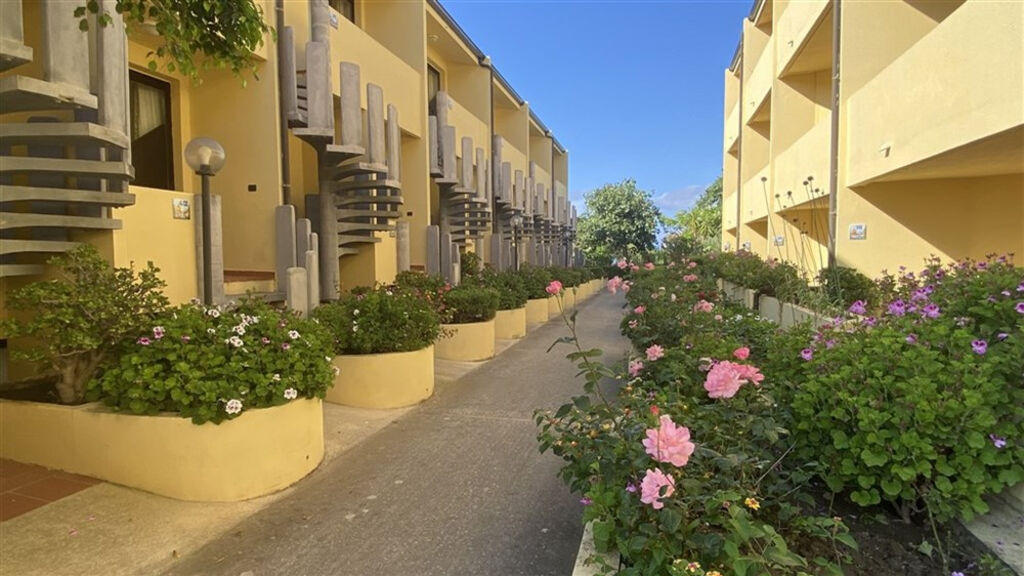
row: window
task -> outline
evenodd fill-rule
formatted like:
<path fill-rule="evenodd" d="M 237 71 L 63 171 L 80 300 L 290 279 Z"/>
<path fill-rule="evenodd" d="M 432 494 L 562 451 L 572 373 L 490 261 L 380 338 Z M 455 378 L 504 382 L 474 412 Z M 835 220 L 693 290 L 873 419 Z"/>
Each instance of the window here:
<path fill-rule="evenodd" d="M 427 80 L 428 84 L 427 88 L 428 92 L 428 106 L 430 115 L 436 115 L 437 111 L 436 106 L 437 93 L 441 90 L 441 76 L 439 71 L 428 63 L 427 68 Z"/>
<path fill-rule="evenodd" d="M 130 123 L 132 159 L 135 170 L 134 184 L 147 187 L 174 190 L 173 154 L 170 99 L 170 84 L 135 71 L 130 71 Z"/>
<path fill-rule="evenodd" d="M 351 22 L 355 23 L 355 0 L 329 0 L 330 7 L 337 11 L 345 18 Z"/>

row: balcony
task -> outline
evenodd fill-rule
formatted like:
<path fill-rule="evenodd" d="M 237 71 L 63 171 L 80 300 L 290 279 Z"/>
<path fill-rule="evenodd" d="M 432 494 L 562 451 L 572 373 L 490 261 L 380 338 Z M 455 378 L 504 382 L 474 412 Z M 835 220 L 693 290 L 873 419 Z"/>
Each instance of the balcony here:
<path fill-rule="evenodd" d="M 789 0 L 777 21 L 774 29 L 777 54 L 777 76 L 813 71 L 830 67 L 832 51 L 831 40 L 831 20 L 825 21 L 830 11 L 830 0 Z"/>
<path fill-rule="evenodd" d="M 742 223 L 747 224 L 761 220 L 766 219 L 768 215 L 769 197 L 771 193 L 770 166 L 766 166 L 743 184 L 741 212 Z M 762 178 L 769 178 L 763 182 Z"/>
<path fill-rule="evenodd" d="M 361 93 L 365 101 L 365 84 L 372 83 L 382 87 L 386 102 L 397 106 L 399 113 L 399 124 L 403 130 L 416 136 L 421 136 L 425 107 L 422 103 L 422 78 L 417 71 L 363 30 L 345 18 L 338 18 L 338 28 L 331 28 L 331 58 L 334 63 L 331 72 L 334 94 L 340 94 L 340 78 L 336 63 L 341 60 L 354 63 L 360 66 Z"/>
<path fill-rule="evenodd" d="M 761 54 L 750 75 L 745 81 L 743 90 L 744 106 L 744 123 L 750 124 L 770 94 L 774 76 L 773 53 L 770 43 Z"/>
<path fill-rule="evenodd" d="M 722 203 L 722 229 L 725 231 L 735 230 L 736 226 L 736 204 L 738 195 L 734 189 L 733 191 L 723 196 Z"/>
<path fill-rule="evenodd" d="M 807 181 L 809 175 L 813 178 L 809 184 L 811 188 L 825 188 L 829 178 L 830 124 L 826 121 L 816 124 L 788 148 L 776 156 L 773 163 L 774 195 L 778 195 L 773 208 L 778 211 L 796 208 L 813 200 L 816 196 L 813 192 L 809 193 L 803 182 Z"/>
<path fill-rule="evenodd" d="M 734 104 L 725 119 L 724 132 L 724 143 L 723 147 L 725 153 L 736 155 L 738 151 L 738 141 L 739 127 L 738 122 L 739 108 L 738 104 Z"/>
<path fill-rule="evenodd" d="M 472 138 L 474 149 L 479 148 L 489 151 L 490 132 L 487 124 L 462 105 L 449 93 L 449 100 L 451 104 L 448 111 L 448 124 L 455 127 L 457 140 L 456 150 L 461 158 L 461 148 L 459 142 L 465 137 Z"/>
<path fill-rule="evenodd" d="M 847 151 L 847 187 L 878 181 L 935 178 L 972 177 L 996 174 L 1020 173 L 1024 130 L 1024 65 L 1024 43 L 1024 4 L 1016 2 L 969 2 L 962 5 L 848 99 L 846 106 L 850 128 Z M 971 38 L 969 50 L 963 43 Z"/>

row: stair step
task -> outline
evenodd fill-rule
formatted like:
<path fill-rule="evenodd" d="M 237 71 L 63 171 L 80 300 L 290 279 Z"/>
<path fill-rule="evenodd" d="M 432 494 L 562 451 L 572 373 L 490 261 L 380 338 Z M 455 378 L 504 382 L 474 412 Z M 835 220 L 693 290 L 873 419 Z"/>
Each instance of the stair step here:
<path fill-rule="evenodd" d="M 375 180 L 348 180 L 333 184 L 331 188 L 333 192 L 341 192 L 365 190 L 380 189 L 397 190 L 401 190 L 401 184 L 398 180 L 384 179 L 377 179 Z"/>
<path fill-rule="evenodd" d="M 65 176 L 82 176 L 126 180 L 133 177 L 133 169 L 130 164 L 123 162 L 70 159 L 60 158 L 46 158 L 15 156 L 3 156 L 0 165 L 0 173 L 10 173 L 43 172 Z"/>
<path fill-rule="evenodd" d="M 331 175 L 331 179 L 336 180 L 342 180 L 347 178 L 356 176 L 377 175 L 387 174 L 388 170 L 387 166 L 383 164 L 373 164 L 366 162 L 354 162 L 356 163 L 346 164 L 341 166 Z"/>
<path fill-rule="evenodd" d="M 336 213 L 339 219 L 345 218 L 364 217 L 398 219 L 403 214 L 399 211 L 377 210 L 369 209 L 338 209 Z"/>
<path fill-rule="evenodd" d="M 331 168 L 337 169 L 342 168 L 341 164 L 356 157 L 363 156 L 366 152 L 362 146 L 352 145 L 327 144 L 324 152 L 321 156 L 321 162 Z"/>
<path fill-rule="evenodd" d="M 373 224 L 357 222 L 339 222 L 337 225 L 338 232 L 342 233 L 358 231 L 391 231 L 395 230 L 395 224 Z"/>
<path fill-rule="evenodd" d="M 76 216 L 4 212 L 0 212 L 0 230 L 38 227 L 109 230 L 115 230 L 123 228 L 120 220 L 116 219 Z"/>
<path fill-rule="evenodd" d="M 450 178 L 439 177 L 434 179 L 434 181 L 437 185 L 447 187 L 458 185 L 461 182 L 456 178 Z"/>
<path fill-rule="evenodd" d="M 96 96 L 83 89 L 64 84 L 54 83 L 24 76 L 13 75 L 0 78 L 0 112 L 4 113 L 61 109 L 74 109 L 83 108 L 96 110 L 98 106 L 98 100 Z"/>
<path fill-rule="evenodd" d="M 19 253 L 62 253 L 70 250 L 80 245 L 78 242 L 35 240 L 3 239 L 0 243 L 0 254 L 5 255 Z"/>
<path fill-rule="evenodd" d="M 33 55 L 33 49 L 15 40 L 7 38 L 0 38 L 0 72 L 8 70 L 15 67 L 32 61 Z"/>
<path fill-rule="evenodd" d="M 329 128 L 315 128 L 303 127 L 301 128 L 293 128 L 292 132 L 296 137 L 317 147 L 326 145 L 334 141 L 334 130 Z"/>
<path fill-rule="evenodd" d="M 362 204 L 377 204 L 400 205 L 404 204 L 402 196 L 340 196 L 335 201 L 335 206 L 339 208 L 347 206 Z"/>
<path fill-rule="evenodd" d="M 293 130 L 307 127 L 307 120 L 303 110 L 301 109 L 298 111 L 289 112 L 287 120 L 288 128 Z"/>
<path fill-rule="evenodd" d="M 41 264 L 0 264 L 0 277 L 27 276 L 42 275 L 46 269 L 46 266 Z"/>
<path fill-rule="evenodd" d="M 106 192 L 65 188 L 50 188 L 23 186 L 0 185 L 0 203 L 34 200 L 89 204 L 118 207 L 134 205 L 135 201 L 135 194 L 116 192 Z"/>
<path fill-rule="evenodd" d="M 351 244 L 362 243 L 378 243 L 383 240 L 374 236 L 347 234 L 342 234 L 338 233 L 338 239 L 339 247 Z"/>
<path fill-rule="evenodd" d="M 129 136 L 101 125 L 87 122 L 39 122 L 37 123 L 20 123 L 0 124 L 0 138 L 7 144 L 45 144 L 68 145 L 86 144 L 99 142 L 115 146 L 122 149 L 127 149 L 130 143 Z"/>

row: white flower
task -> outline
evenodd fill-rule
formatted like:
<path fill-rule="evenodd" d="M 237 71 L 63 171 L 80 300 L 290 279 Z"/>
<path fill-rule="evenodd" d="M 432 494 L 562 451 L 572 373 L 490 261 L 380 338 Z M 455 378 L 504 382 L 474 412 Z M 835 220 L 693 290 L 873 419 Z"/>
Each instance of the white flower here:
<path fill-rule="evenodd" d="M 276 373 L 272 376 L 272 380 L 276 382 L 277 382 L 281 381 L 281 377 L 280 374 Z"/>
<path fill-rule="evenodd" d="M 340 375 L 341 371 L 339 367 L 335 366 L 332 369 L 334 376 L 336 376 Z"/>
<path fill-rule="evenodd" d="M 243 407 L 241 400 L 237 399 L 232 399 L 227 401 L 225 405 L 225 412 L 230 415 L 237 414 L 241 412 Z"/>
<path fill-rule="evenodd" d="M 221 315 L 220 311 L 215 308 L 210 308 L 212 309 L 207 310 L 207 314 L 213 318 L 217 318 Z"/>
<path fill-rule="evenodd" d="M 329 362 L 331 362 L 331 357 L 327 356 L 325 356 L 325 360 Z"/>
<path fill-rule="evenodd" d="M 236 326 L 232 329 L 236 334 L 240 336 L 245 334 L 245 325 L 244 323 Z"/>
<path fill-rule="evenodd" d="M 289 337 L 294 340 L 299 338 L 300 336 L 298 332 L 294 330 L 290 330 L 288 333 Z"/>
<path fill-rule="evenodd" d="M 165 334 L 165 329 L 161 326 L 158 326 L 154 327 L 152 331 L 153 331 L 154 338 L 159 339 L 163 338 Z"/>
<path fill-rule="evenodd" d="M 216 332 L 216 330 L 212 328 L 208 328 L 207 331 L 208 334 L 215 334 Z"/>
<path fill-rule="evenodd" d="M 243 340 L 237 336 L 233 336 L 225 341 L 236 348 L 241 348 L 239 347 L 245 346 Z"/>
<path fill-rule="evenodd" d="M 353 315 L 358 316 L 360 313 L 361 312 L 357 309 L 354 309 L 353 311 Z"/>
<path fill-rule="evenodd" d="M 190 303 L 194 305 L 198 305 L 201 304 L 201 300 L 198 298 L 195 297 L 190 300 Z"/>
<path fill-rule="evenodd" d="M 358 330 L 358 325 L 353 325 L 352 330 L 353 332 L 357 332 Z"/>
<path fill-rule="evenodd" d="M 298 393 L 296 389 L 292 388 L 287 388 L 283 394 L 284 398 L 289 400 L 297 398 Z"/>

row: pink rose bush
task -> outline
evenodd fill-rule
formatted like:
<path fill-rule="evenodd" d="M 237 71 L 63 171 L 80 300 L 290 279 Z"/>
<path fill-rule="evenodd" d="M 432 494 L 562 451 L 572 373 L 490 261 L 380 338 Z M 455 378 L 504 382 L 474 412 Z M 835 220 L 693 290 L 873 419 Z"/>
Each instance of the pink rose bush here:
<path fill-rule="evenodd" d="M 682 281 L 689 283 L 695 282 L 698 280 L 698 276 L 694 274 L 687 274 L 682 277 Z"/>
<path fill-rule="evenodd" d="M 764 377 L 756 367 L 726 361 L 722 361 L 713 365 L 706 375 L 704 386 L 710 398 L 733 398 L 743 384 L 750 382 L 758 385 L 763 381 Z"/>
<path fill-rule="evenodd" d="M 628 365 L 628 372 L 630 376 L 634 378 L 637 377 L 644 367 L 644 363 L 639 360 L 631 360 Z"/>
<path fill-rule="evenodd" d="M 690 430 L 686 427 L 675 424 L 669 415 L 662 415 L 659 420 L 659 427 L 646 430 L 646 438 L 641 442 L 647 454 L 658 462 L 669 463 L 677 467 L 684 467 L 695 450 L 695 444 L 690 441 Z"/>
<path fill-rule="evenodd" d="M 663 500 L 672 496 L 675 492 L 675 479 L 670 475 L 663 472 L 658 468 L 646 470 L 646 474 L 641 484 L 641 496 L 640 501 L 651 506 L 655 510 L 659 510 L 663 508 L 664 504 Z"/>
<path fill-rule="evenodd" d="M 665 353 L 664 349 L 661 345 L 654 344 L 646 349 L 645 352 L 648 361 L 655 361 L 663 357 Z"/>
<path fill-rule="evenodd" d="M 692 308 L 694 312 L 710 312 L 714 310 L 714 304 L 702 299 L 694 304 L 693 308 Z"/>
<path fill-rule="evenodd" d="M 638 306 L 634 308 L 633 312 L 638 315 L 643 315 L 646 310 L 646 306 L 642 305 L 638 305 Z"/>
<path fill-rule="evenodd" d="M 649 262 L 645 263 L 644 268 L 649 271 L 655 269 L 655 264 L 652 262 Z"/>
<path fill-rule="evenodd" d="M 622 288 L 623 283 L 623 279 L 619 276 L 615 276 L 607 281 L 606 285 L 607 289 L 610 293 L 615 294 Z"/>

